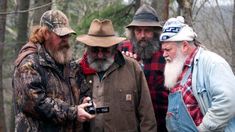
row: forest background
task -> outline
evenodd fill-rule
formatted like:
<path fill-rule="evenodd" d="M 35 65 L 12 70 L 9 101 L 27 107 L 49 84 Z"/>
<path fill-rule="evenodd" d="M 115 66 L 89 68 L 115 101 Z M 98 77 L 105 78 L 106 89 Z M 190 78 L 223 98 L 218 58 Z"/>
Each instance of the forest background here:
<path fill-rule="evenodd" d="M 27 41 L 33 26 L 38 25 L 43 12 L 50 9 L 61 9 L 68 17 L 71 25 L 78 35 L 87 33 L 90 23 L 94 18 L 105 19 L 112 19 L 114 27 L 117 32 L 117 35 L 125 37 L 125 26 L 130 23 L 136 10 L 137 10 L 139 6 L 145 3 L 152 5 L 156 10 L 163 25 L 169 17 L 175 17 L 179 15 L 184 16 L 187 23 L 192 26 L 198 35 L 198 40 L 210 50 L 216 52 L 226 59 L 235 71 L 235 0 L 0 0 L 0 132 L 14 132 L 14 119 L 12 97 L 12 75 L 14 68 L 14 61 L 20 49 Z M 75 36 L 73 36 L 70 41 L 74 52 L 74 59 L 80 58 L 83 52 L 83 47 L 75 42 Z"/>

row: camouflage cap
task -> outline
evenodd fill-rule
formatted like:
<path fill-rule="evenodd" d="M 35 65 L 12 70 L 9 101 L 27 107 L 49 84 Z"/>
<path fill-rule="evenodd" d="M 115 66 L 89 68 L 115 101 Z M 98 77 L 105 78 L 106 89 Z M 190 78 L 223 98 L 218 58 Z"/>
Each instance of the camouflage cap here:
<path fill-rule="evenodd" d="M 76 34 L 74 30 L 69 26 L 69 22 L 68 19 L 64 13 L 58 10 L 52 9 L 54 10 L 49 10 L 45 12 L 42 16 L 40 20 L 40 26 L 46 26 L 52 31 L 57 34 L 57 35 L 62 36 L 69 34 Z"/>

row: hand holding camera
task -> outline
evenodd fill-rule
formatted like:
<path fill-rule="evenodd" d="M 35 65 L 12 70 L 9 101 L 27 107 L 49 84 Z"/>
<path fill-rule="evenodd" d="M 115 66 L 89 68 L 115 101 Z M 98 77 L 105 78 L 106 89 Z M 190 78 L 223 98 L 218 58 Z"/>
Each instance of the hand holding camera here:
<path fill-rule="evenodd" d="M 96 108 L 94 104 L 93 100 L 88 100 L 88 103 L 92 105 L 87 106 L 85 109 L 88 113 L 93 115 L 94 114 L 104 113 L 108 113 L 109 111 L 109 107 L 102 107 Z"/>
<path fill-rule="evenodd" d="M 89 114 L 86 110 L 86 108 L 90 106 L 90 104 L 85 102 L 83 102 L 83 103 L 77 106 L 77 120 L 81 122 L 87 121 L 92 119 L 96 117 L 95 116 L 94 114 Z"/>

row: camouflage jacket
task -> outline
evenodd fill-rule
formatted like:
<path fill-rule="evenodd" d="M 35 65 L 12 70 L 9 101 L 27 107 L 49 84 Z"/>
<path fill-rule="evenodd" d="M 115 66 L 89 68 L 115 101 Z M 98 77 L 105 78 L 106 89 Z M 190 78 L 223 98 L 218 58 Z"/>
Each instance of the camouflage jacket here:
<path fill-rule="evenodd" d="M 13 80 L 14 95 L 15 113 L 15 131 L 20 132 L 45 132 L 49 131 L 57 132 L 78 131 L 75 127 L 77 122 L 76 115 L 77 117 L 77 111 L 76 107 L 77 101 L 76 97 L 79 98 L 79 90 L 74 91 L 69 82 L 68 77 L 65 77 L 66 73 L 65 70 L 59 70 L 62 68 L 55 63 L 55 62 L 41 45 L 37 44 L 36 47 L 36 52 L 32 52 L 24 57 L 16 66 L 14 71 Z M 26 46 L 20 51 L 23 53 L 25 48 Z"/>

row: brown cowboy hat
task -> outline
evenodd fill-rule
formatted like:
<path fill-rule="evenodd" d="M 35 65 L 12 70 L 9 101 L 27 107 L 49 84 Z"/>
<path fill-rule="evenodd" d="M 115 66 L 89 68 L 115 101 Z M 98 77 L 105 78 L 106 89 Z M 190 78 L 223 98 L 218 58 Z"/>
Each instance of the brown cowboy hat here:
<path fill-rule="evenodd" d="M 106 20 L 102 20 L 94 19 L 91 24 L 89 29 L 88 34 L 84 35 L 81 35 L 76 38 L 76 40 L 90 46 L 105 47 L 110 47 L 121 42 L 125 40 L 127 38 L 119 37 L 115 36 L 115 34 L 111 20 L 105 19 Z"/>

